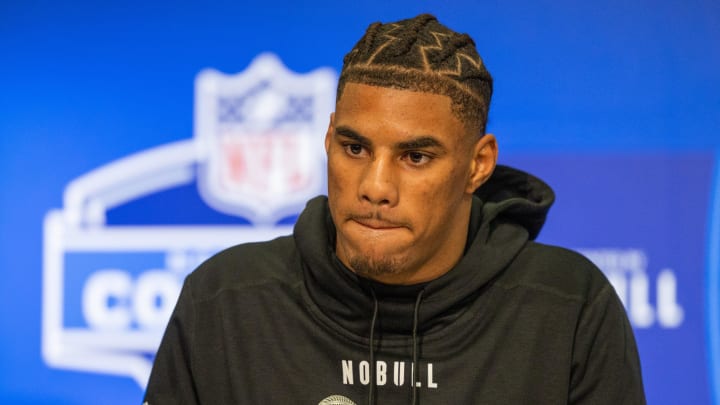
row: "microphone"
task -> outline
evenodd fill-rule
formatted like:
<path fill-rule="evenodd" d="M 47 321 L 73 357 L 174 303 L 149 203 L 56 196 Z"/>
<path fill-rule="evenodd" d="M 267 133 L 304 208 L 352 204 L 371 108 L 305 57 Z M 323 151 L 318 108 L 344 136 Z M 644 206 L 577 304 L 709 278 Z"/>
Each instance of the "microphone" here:
<path fill-rule="evenodd" d="M 356 405 L 356 403 L 348 398 L 344 396 L 340 395 L 332 395 L 324 399 L 319 402 L 318 405 Z"/>

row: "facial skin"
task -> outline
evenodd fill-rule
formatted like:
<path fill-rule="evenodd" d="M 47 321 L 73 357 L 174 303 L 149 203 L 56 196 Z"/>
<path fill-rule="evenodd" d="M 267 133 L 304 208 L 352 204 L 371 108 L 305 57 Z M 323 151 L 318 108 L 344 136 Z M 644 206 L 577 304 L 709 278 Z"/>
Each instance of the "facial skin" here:
<path fill-rule="evenodd" d="M 352 83 L 347 83 L 332 115 L 325 142 L 328 159 L 328 194 L 330 211 L 337 230 L 336 253 L 339 259 L 355 273 L 388 284 L 415 284 L 435 279 L 450 270 L 462 256 L 466 241 L 473 191 L 489 178 L 496 164 L 497 150 L 495 138 L 489 134 L 482 137 L 472 134 L 452 112 L 448 96 Z"/>

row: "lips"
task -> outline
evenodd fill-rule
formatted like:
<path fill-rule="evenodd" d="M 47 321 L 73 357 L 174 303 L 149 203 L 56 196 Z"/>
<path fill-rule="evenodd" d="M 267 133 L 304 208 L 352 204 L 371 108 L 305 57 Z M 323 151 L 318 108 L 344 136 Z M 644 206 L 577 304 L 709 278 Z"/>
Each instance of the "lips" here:
<path fill-rule="evenodd" d="M 363 217 L 351 217 L 351 220 L 367 228 L 375 230 L 384 230 L 395 229 L 403 227 L 403 225 L 396 223 L 380 219 Z"/>

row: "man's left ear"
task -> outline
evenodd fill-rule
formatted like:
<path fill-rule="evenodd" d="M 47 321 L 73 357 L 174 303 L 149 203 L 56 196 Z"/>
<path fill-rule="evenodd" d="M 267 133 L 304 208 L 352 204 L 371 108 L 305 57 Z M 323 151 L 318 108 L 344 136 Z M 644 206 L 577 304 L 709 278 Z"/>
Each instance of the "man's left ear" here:
<path fill-rule="evenodd" d="M 473 150 L 473 154 L 470 169 L 470 175 L 468 181 L 466 192 L 472 194 L 479 187 L 489 179 L 495 169 L 497 162 L 498 151 L 496 139 L 493 134 L 486 134 L 475 142 Z"/>

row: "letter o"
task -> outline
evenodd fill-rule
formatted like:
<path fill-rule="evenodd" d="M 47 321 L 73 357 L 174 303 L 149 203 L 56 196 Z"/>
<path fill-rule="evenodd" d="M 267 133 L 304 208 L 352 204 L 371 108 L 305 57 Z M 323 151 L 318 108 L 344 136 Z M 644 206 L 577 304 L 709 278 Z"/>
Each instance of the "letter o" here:
<path fill-rule="evenodd" d="M 103 330 L 121 330 L 129 327 L 132 321 L 131 314 L 127 303 L 132 287 L 132 281 L 130 275 L 125 271 L 117 269 L 105 269 L 93 273 L 84 284 L 82 295 L 82 312 L 90 327 Z M 116 303 L 111 306 L 110 299 L 115 297 Z"/>
<path fill-rule="evenodd" d="M 136 282 L 136 287 L 133 296 L 133 307 L 135 318 L 141 328 L 152 329 L 160 329 L 165 327 L 173 310 L 180 292 L 181 284 L 177 276 L 167 271 L 153 270 L 142 273 Z"/>

